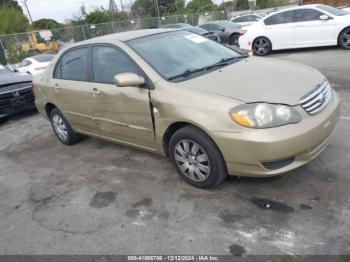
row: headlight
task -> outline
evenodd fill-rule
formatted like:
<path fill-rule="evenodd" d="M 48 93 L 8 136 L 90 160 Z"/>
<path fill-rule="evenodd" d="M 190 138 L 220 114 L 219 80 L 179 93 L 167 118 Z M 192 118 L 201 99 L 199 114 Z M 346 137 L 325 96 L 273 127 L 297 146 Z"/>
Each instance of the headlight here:
<path fill-rule="evenodd" d="M 295 123 L 301 122 L 301 117 L 299 113 L 291 107 L 289 106 L 277 104 L 259 103 L 254 103 L 252 104 L 246 104 L 238 106 L 230 110 L 229 114 L 234 121 L 240 125 L 247 127 L 254 128 L 268 128 L 280 126 Z"/>

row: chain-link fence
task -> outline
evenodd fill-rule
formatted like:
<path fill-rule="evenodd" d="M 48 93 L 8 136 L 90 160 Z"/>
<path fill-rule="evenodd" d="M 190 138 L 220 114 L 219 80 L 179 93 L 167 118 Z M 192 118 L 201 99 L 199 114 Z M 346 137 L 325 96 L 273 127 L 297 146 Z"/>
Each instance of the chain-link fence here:
<path fill-rule="evenodd" d="M 56 53 L 61 49 L 73 43 L 104 35 L 115 33 L 140 29 L 155 28 L 170 24 L 182 23 L 186 23 L 194 26 L 205 23 L 210 21 L 230 19 L 233 15 L 238 14 L 252 12 L 248 10 L 239 12 L 231 13 L 220 11 L 200 13 L 175 15 L 152 18 L 139 18 L 122 21 L 118 21 L 100 24 L 75 26 L 65 26 L 64 28 L 49 30 L 45 30 L 7 35 L 0 35 L 0 63 L 5 64 L 9 63 L 12 64 L 17 63 L 26 57 L 41 53 Z M 262 12 L 267 10 L 258 10 Z"/>

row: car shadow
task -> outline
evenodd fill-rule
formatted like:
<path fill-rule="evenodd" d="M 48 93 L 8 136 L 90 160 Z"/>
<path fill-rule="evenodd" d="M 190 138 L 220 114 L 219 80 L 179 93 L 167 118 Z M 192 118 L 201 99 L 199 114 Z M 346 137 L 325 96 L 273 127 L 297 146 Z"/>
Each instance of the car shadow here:
<path fill-rule="evenodd" d="M 10 121 L 19 121 L 30 116 L 32 116 L 38 113 L 39 112 L 35 109 L 31 109 L 31 110 L 21 112 L 13 115 L 5 116 L 0 118 L 0 125 L 2 125 Z"/>
<path fill-rule="evenodd" d="M 315 52 L 323 51 L 334 50 L 338 49 L 341 50 L 340 47 L 336 46 L 326 46 L 324 47 L 313 47 L 305 48 L 289 49 L 277 50 L 272 52 L 271 55 L 284 54 L 289 53 L 289 54 L 293 53 L 297 53 L 308 52 L 308 53 Z"/>

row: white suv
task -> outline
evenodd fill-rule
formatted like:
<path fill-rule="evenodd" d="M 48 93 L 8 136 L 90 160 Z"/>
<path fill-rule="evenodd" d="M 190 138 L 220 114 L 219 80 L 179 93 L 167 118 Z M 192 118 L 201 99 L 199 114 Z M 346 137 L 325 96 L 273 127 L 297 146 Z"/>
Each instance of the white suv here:
<path fill-rule="evenodd" d="M 279 11 L 271 14 L 252 25 L 243 28 L 239 40 L 239 44 L 241 48 L 251 51 L 256 55 L 262 56 L 268 54 L 273 50 L 277 50 L 295 48 L 299 48 L 323 46 L 332 46 L 339 45 L 345 49 L 350 49 L 350 13 L 340 9 L 325 5 L 305 5 Z"/>

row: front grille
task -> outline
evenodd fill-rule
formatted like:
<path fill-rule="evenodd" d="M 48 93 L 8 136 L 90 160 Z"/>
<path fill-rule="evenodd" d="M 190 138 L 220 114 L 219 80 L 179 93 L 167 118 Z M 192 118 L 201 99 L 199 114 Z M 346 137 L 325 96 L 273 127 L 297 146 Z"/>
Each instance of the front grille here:
<path fill-rule="evenodd" d="M 313 115 L 314 115 L 318 113 L 324 109 L 328 104 L 331 99 L 332 95 L 331 89 L 329 83 L 325 80 L 313 90 L 308 94 L 302 98 L 301 97 L 300 103 L 302 107 L 308 114 Z"/>
<path fill-rule="evenodd" d="M 294 157 L 291 157 L 291 158 L 280 160 L 269 162 L 263 162 L 262 165 L 266 168 L 272 170 L 276 170 L 284 167 L 294 162 Z"/>
<path fill-rule="evenodd" d="M 5 113 L 7 113 L 19 111 L 29 105 L 34 105 L 34 99 L 35 101 L 34 95 L 32 91 L 32 87 L 27 85 L 28 86 L 17 89 L 14 89 L 10 91 L 2 92 L 0 92 L 0 112 Z"/>

